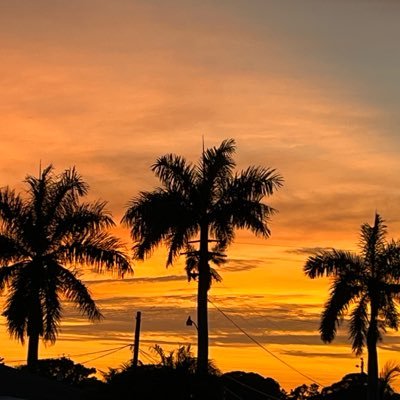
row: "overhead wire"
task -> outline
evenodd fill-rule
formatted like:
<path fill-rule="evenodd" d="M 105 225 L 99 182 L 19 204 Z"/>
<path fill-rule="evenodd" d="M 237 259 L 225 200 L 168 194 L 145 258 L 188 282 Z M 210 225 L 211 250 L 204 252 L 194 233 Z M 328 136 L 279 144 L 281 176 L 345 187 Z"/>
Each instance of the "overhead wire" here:
<path fill-rule="evenodd" d="M 119 347 L 111 348 L 103 350 L 92 352 L 83 353 L 70 355 L 69 353 L 68 356 L 69 357 L 79 357 L 91 355 L 97 354 L 104 353 L 114 350 L 122 348 L 121 347 L 120 345 Z M 129 346 L 132 346 L 130 343 Z"/>
<path fill-rule="evenodd" d="M 145 351 L 141 349 L 139 349 L 139 352 L 144 355 L 147 359 L 154 363 L 159 363 L 159 361 L 155 358 Z"/>
<path fill-rule="evenodd" d="M 280 362 L 300 375 L 304 377 L 314 383 L 320 386 L 324 386 L 311 377 L 303 373 L 299 370 L 272 352 L 256 339 L 249 334 L 242 328 L 231 318 L 223 311 L 209 298 L 208 301 L 229 321 L 239 330 L 254 343 L 261 348 L 271 356 L 278 360 Z"/>
<path fill-rule="evenodd" d="M 96 360 L 107 356 L 115 353 L 129 346 L 131 346 L 131 344 L 128 344 L 115 349 L 112 351 L 110 351 L 107 353 L 91 359 L 87 360 L 83 362 L 81 362 L 81 364 L 85 364 Z"/>
<path fill-rule="evenodd" d="M 223 386 L 224 390 L 228 392 L 232 395 L 237 399 L 239 400 L 243 400 L 243 399 L 229 388 L 225 386 Z"/>
<path fill-rule="evenodd" d="M 119 350 L 125 347 L 132 346 L 131 344 L 127 344 L 129 345 L 120 346 L 112 348 L 108 348 L 108 349 L 91 352 L 82 353 L 74 354 L 71 355 L 71 354 L 59 356 L 59 357 L 63 357 L 67 356 L 68 358 L 85 356 L 97 354 L 112 352 L 114 350 Z M 6 360 L 8 364 L 9 363 L 26 362 L 26 359 L 22 359 L 18 360 Z"/>
<path fill-rule="evenodd" d="M 255 392 L 264 396 L 270 399 L 275 400 L 281 400 L 281 399 L 277 397 L 270 394 L 264 392 L 247 384 L 236 379 L 228 375 L 224 375 L 224 377 L 235 382 L 240 385 Z"/>

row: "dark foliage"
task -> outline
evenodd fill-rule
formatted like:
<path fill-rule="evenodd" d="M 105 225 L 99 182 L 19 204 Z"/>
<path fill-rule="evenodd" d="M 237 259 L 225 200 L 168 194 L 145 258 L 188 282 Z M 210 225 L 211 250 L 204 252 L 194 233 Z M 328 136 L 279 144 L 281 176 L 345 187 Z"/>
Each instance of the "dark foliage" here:
<path fill-rule="evenodd" d="M 21 371 L 28 371 L 44 377 L 53 379 L 66 384 L 83 386 L 85 384 L 96 382 L 97 380 L 94 376 L 90 376 L 96 373 L 96 368 L 88 368 L 81 364 L 73 362 L 70 358 L 62 357 L 60 358 L 38 360 L 33 370 L 26 365 L 18 367 Z"/>
<path fill-rule="evenodd" d="M 284 399 L 287 397 L 277 381 L 271 378 L 265 378 L 258 374 L 239 371 L 232 371 L 234 372 L 229 372 L 222 375 L 221 379 L 225 395 L 224 399 L 229 400 L 235 400 L 239 398 L 243 400 L 263 400 L 267 398 L 276 399 Z"/>

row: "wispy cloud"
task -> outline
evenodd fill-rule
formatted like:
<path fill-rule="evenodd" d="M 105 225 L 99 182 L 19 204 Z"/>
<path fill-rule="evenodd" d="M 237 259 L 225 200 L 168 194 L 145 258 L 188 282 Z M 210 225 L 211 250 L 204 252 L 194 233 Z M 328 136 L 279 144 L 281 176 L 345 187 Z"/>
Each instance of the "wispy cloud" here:
<path fill-rule="evenodd" d="M 319 358 L 340 359 L 353 359 L 355 358 L 354 354 L 348 353 L 322 352 L 303 351 L 299 350 L 283 350 L 282 353 L 286 355 L 298 357 L 308 357 Z"/>
<path fill-rule="evenodd" d="M 331 250 L 331 248 L 325 247 L 301 247 L 303 248 L 293 249 L 289 249 L 285 251 L 290 254 L 307 255 L 313 255 L 319 252 L 323 251 L 327 251 Z"/>
<path fill-rule="evenodd" d="M 167 276 L 153 276 L 136 278 L 134 277 L 130 278 L 116 279 L 107 279 L 89 280 L 85 280 L 85 283 L 92 285 L 110 283 L 124 283 L 128 284 L 135 283 L 152 283 L 171 282 L 175 282 L 184 281 L 188 278 L 184 275 L 169 275 Z"/>
<path fill-rule="evenodd" d="M 234 259 L 229 258 L 226 264 L 224 264 L 220 267 L 221 271 L 238 272 L 250 271 L 251 270 L 259 267 L 265 264 L 265 260 L 255 259 Z"/>

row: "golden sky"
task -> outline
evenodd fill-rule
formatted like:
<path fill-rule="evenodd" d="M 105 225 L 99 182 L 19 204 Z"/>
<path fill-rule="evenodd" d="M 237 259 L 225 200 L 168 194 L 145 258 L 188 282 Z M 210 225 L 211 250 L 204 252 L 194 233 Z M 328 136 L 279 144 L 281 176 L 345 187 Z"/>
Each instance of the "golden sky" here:
<path fill-rule="evenodd" d="M 285 178 L 285 186 L 268 201 L 280 211 L 271 222 L 272 237 L 266 241 L 239 231 L 235 245 L 228 250 L 229 263 L 221 271 L 224 281 L 211 289 L 211 299 L 276 355 L 324 386 L 357 369 L 343 329 L 333 345 L 322 345 L 317 332 L 320 309 L 327 296 L 328 282 L 307 280 L 301 270 L 311 248 L 332 247 L 356 250 L 360 223 L 371 222 L 377 209 L 388 223 L 390 237 L 400 237 L 400 113 L 400 47 L 399 5 L 397 1 L 383 0 L 318 1 L 262 0 L 197 1 L 191 0 L 113 0 L 21 0 L 0 2 L 0 42 L 2 57 L 0 65 L 0 164 L 0 184 L 23 190 L 22 182 L 27 173 L 36 174 L 40 165 L 54 164 L 58 172 L 74 164 L 91 186 L 90 199 L 106 199 L 117 222 L 121 219 L 128 201 L 141 190 L 149 190 L 158 184 L 149 168 L 158 156 L 172 152 L 196 161 L 200 153 L 203 134 L 206 146 L 218 145 L 224 138 L 236 139 L 238 170 L 251 164 L 276 168 Z M 195 315 L 195 284 L 186 282 L 181 263 L 167 270 L 162 249 L 149 260 L 135 265 L 135 275 L 121 281 L 109 275 L 84 275 L 107 320 L 92 326 L 67 307 L 63 328 L 56 345 L 39 349 L 42 357 L 69 355 L 77 361 L 86 361 L 73 355 L 117 347 L 132 341 L 136 310 L 143 311 L 142 348 L 146 353 L 155 342 L 169 348 L 196 342 L 195 331 L 184 324 L 188 314 Z M 251 370 L 277 379 L 287 389 L 308 380 L 256 347 L 210 305 L 211 356 L 222 370 Z M 24 358 L 26 349 L 7 338 L 3 320 L 0 329 L 3 344 L 0 355 L 11 361 Z M 131 356 L 128 349 L 88 363 L 101 369 L 117 366 Z M 400 338 L 390 332 L 380 350 L 381 360 L 396 359 Z M 130 245 L 127 230 L 118 227 L 117 232 Z"/>

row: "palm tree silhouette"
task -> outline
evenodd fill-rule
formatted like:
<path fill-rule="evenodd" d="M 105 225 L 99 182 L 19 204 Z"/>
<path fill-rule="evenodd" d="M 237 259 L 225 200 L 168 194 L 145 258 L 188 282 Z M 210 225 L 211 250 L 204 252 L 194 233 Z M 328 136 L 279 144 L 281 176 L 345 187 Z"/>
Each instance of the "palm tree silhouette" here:
<path fill-rule="evenodd" d="M 79 199 L 88 193 L 88 186 L 74 168 L 65 170 L 61 175 L 55 176 L 51 164 L 40 173 L 39 178 L 28 176 L 25 181 L 28 186 L 27 196 L 22 196 L 7 187 L 0 190 L 0 264 L 0 291 L 8 289 L 4 313 L 9 333 L 23 344 L 28 336 L 28 349 L 27 362 L 30 367 L 34 366 L 38 359 L 39 338 L 52 342 L 56 341 L 62 314 L 62 306 L 61 302 L 63 298 L 76 304 L 81 313 L 93 321 L 102 318 L 101 314 L 84 283 L 79 279 L 77 271 L 66 267 L 85 264 L 92 265 L 99 271 L 106 269 L 117 269 L 121 275 L 132 270 L 128 258 L 120 248 L 120 241 L 103 230 L 112 227 L 114 223 L 103 202 L 85 203 L 80 204 Z"/>
<path fill-rule="evenodd" d="M 216 242 L 219 249 L 224 249 L 233 241 L 235 228 L 246 228 L 259 235 L 268 237 L 270 233 L 267 222 L 274 209 L 261 202 L 263 198 L 270 195 L 283 184 L 283 178 L 272 169 L 251 166 L 240 173 L 234 173 L 235 164 L 233 157 L 236 148 L 234 139 L 223 141 L 219 147 L 213 147 L 204 151 L 198 163 L 194 165 L 179 156 L 171 154 L 160 157 L 151 168 L 163 185 L 150 192 L 143 192 L 131 201 L 122 221 L 131 229 L 131 236 L 135 242 L 134 249 L 134 258 L 143 260 L 147 256 L 163 241 L 168 247 L 167 266 L 171 265 L 184 249 L 194 243 L 199 243 L 195 263 L 186 265 L 190 273 L 192 268 L 197 268 L 198 282 L 197 314 L 198 330 L 198 356 L 197 373 L 207 374 L 208 352 L 208 330 L 207 293 L 210 286 L 212 274 L 209 263 L 211 257 L 209 249 L 210 240 Z M 198 236 L 200 240 L 192 240 Z"/>
<path fill-rule="evenodd" d="M 400 297 L 400 243 L 393 241 L 387 243 L 385 239 L 387 231 L 383 219 L 376 213 L 373 227 L 366 223 L 361 226 L 360 255 L 341 250 L 320 251 L 308 259 L 304 267 L 305 274 L 311 278 L 321 277 L 325 275 L 332 278 L 331 292 L 321 317 L 320 330 L 322 341 L 329 343 L 333 340 L 346 312 L 350 309 L 349 333 L 352 344 L 352 350 L 358 355 L 362 354 L 363 348 L 367 346 L 368 358 L 368 399 L 375 400 L 379 398 L 378 387 L 378 367 L 377 344 L 381 339 L 386 327 L 397 329 L 399 325 L 399 313 L 397 307 Z"/>

